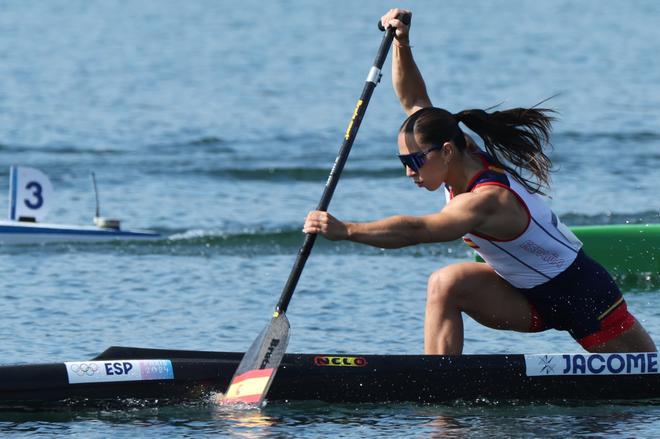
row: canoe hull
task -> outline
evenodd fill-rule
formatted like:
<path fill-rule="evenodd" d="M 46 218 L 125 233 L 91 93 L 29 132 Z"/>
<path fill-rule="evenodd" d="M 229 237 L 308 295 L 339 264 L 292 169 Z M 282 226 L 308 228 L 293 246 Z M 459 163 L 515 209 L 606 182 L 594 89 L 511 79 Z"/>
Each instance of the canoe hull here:
<path fill-rule="evenodd" d="M 566 363 L 558 356 L 489 355 L 438 356 L 404 355 L 287 354 L 267 397 L 271 401 L 313 400 L 336 403 L 385 402 L 450 403 L 458 401 L 497 402 L 513 400 L 530 402 L 619 400 L 660 400 L 660 375 L 657 371 L 657 354 L 639 354 L 634 364 L 638 369 L 643 362 L 643 370 L 626 371 L 623 354 L 618 357 L 565 354 Z M 205 395 L 225 390 L 241 358 L 242 353 L 185 351 L 132 348 L 111 348 L 88 362 L 97 362 L 109 370 L 151 361 L 170 361 L 173 374 L 170 379 L 146 379 L 130 381 L 97 382 L 71 384 L 70 363 L 9 366 L 0 366 L 0 406 L 28 406 L 66 402 L 70 404 L 94 405 L 111 402 L 123 405 L 123 401 L 134 399 L 164 403 L 205 399 Z M 565 364 L 583 364 L 567 374 Z M 547 357 L 556 358 L 553 368 L 548 372 L 545 366 L 554 364 Z M 541 358 L 541 368 L 529 366 Z"/>

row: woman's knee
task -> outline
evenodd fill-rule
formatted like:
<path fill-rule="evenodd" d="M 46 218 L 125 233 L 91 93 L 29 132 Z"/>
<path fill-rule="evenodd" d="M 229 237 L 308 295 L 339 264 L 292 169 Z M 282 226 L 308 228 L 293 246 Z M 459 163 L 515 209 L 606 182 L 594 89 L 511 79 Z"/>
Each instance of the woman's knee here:
<path fill-rule="evenodd" d="M 460 302 L 460 298 L 461 288 L 459 287 L 460 281 L 454 269 L 450 266 L 436 271 L 429 276 L 427 287 L 427 304 L 445 304 L 451 302 L 455 303 Z"/>

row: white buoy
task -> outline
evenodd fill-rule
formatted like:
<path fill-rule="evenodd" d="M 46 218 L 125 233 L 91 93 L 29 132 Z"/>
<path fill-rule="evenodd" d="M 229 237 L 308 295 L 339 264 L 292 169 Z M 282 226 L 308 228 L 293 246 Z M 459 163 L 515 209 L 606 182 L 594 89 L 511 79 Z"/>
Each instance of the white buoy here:
<path fill-rule="evenodd" d="M 96 210 L 94 220 L 94 224 L 98 227 L 109 229 L 120 230 L 120 220 L 100 217 L 100 210 L 98 193 L 96 181 L 94 171 L 91 174 L 92 177 L 95 196 L 96 206 Z"/>
<path fill-rule="evenodd" d="M 99 227 L 103 228 L 119 230 L 120 228 L 120 220 L 118 219 L 114 219 L 99 217 L 94 217 L 94 224 Z"/>

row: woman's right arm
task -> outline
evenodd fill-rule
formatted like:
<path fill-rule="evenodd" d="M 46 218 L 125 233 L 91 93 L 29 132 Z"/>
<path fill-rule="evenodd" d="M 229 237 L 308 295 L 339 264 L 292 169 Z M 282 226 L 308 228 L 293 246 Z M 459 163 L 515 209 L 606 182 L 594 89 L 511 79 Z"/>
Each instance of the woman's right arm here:
<path fill-rule="evenodd" d="M 486 190 L 460 194 L 455 197 L 439 212 L 422 216 L 409 216 L 400 215 L 369 222 L 344 222 L 323 211 L 312 211 L 307 215 L 303 229 L 304 233 L 318 233 L 330 240 L 348 240 L 376 247 L 394 249 L 424 243 L 446 242 L 458 239 L 470 231 L 479 227 L 502 211 L 499 195 L 501 188 Z"/>
<path fill-rule="evenodd" d="M 412 15 L 410 11 L 399 9 L 391 9 L 380 19 L 384 27 L 391 26 L 396 28 L 396 37 L 393 44 L 392 78 L 393 86 L 403 108 L 407 115 L 411 115 L 419 109 L 432 106 L 423 78 L 414 60 L 409 41 L 409 35 L 410 25 L 405 24 L 396 18 L 400 13 L 407 13 Z"/>

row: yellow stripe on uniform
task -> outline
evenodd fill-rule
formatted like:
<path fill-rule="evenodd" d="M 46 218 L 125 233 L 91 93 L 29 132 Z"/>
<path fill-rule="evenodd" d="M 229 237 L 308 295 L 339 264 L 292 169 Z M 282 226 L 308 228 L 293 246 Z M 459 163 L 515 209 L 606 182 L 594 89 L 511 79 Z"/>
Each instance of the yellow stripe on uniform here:
<path fill-rule="evenodd" d="M 466 244 L 472 248 L 476 249 L 481 248 L 475 243 L 471 239 L 463 237 L 463 240 Z"/>
<path fill-rule="evenodd" d="M 602 320 L 605 317 L 611 312 L 618 306 L 621 304 L 624 299 L 622 297 L 618 300 L 603 313 L 599 316 L 598 315 L 598 320 Z"/>

